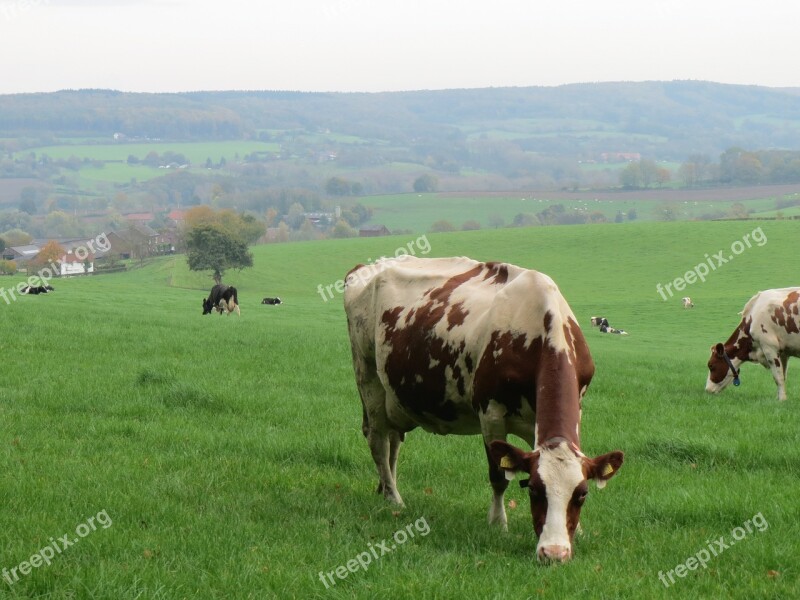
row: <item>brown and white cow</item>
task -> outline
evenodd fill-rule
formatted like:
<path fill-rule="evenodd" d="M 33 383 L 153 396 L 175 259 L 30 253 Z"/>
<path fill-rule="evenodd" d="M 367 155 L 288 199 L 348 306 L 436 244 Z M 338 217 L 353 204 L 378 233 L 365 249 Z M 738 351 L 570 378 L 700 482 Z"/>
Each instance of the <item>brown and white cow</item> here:
<path fill-rule="evenodd" d="M 750 299 L 743 309 L 741 321 L 727 341 L 712 346 L 708 366 L 709 372 L 705 390 L 710 393 L 718 393 L 730 384 L 739 385 L 739 375 L 740 365 L 745 362 L 756 362 L 770 370 L 778 388 L 778 400 L 786 400 L 785 382 L 788 357 L 800 357 L 800 287 L 761 291 Z"/>
<path fill-rule="evenodd" d="M 594 364 L 583 335 L 572 312 L 553 280 L 538 272 L 503 263 L 482 263 L 466 258 L 420 258 L 407 256 L 356 267 L 347 276 L 344 297 L 356 379 L 363 406 L 362 430 L 368 442 L 379 476 L 378 492 L 394 503 L 403 504 L 397 485 L 397 458 L 405 434 L 417 427 L 436 434 L 483 434 L 493 498 L 488 515 L 489 523 L 508 528 L 503 497 L 509 481 L 518 473 L 526 479 L 520 484 L 529 489 L 534 528 L 538 537 L 537 556 L 540 560 L 565 561 L 573 555 L 573 538 L 591 478 L 602 488 L 623 463 L 623 452 L 615 451 L 592 459 L 581 453 L 579 435 L 581 400 L 594 373 Z M 533 453 L 504 442 L 507 434 L 515 434 L 532 445 Z"/>

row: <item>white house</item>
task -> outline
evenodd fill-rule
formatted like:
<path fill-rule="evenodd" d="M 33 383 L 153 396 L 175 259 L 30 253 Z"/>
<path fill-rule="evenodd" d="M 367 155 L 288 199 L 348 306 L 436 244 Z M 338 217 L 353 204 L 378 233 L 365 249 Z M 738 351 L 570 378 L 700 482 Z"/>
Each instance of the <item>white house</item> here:
<path fill-rule="evenodd" d="M 85 249 L 78 249 L 83 251 L 78 254 L 71 251 L 61 257 L 59 261 L 60 267 L 60 276 L 85 274 L 94 272 L 94 255 L 87 253 Z"/>

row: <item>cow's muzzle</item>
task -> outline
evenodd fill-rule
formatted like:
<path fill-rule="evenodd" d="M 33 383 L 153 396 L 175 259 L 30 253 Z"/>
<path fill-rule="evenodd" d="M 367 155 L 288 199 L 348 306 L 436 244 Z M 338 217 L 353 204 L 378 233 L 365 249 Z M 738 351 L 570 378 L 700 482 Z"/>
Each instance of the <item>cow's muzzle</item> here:
<path fill-rule="evenodd" d="M 537 557 L 540 562 L 550 563 L 555 562 L 565 562 L 573 556 L 570 548 L 558 545 L 542 546 L 537 551 Z"/>

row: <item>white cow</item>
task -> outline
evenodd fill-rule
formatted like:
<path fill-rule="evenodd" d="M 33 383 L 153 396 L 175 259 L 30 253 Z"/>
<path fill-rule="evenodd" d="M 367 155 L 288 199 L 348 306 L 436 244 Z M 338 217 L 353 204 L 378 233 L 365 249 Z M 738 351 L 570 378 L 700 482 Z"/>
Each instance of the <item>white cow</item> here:
<path fill-rule="evenodd" d="M 770 370 L 778 388 L 778 400 L 786 400 L 785 383 L 788 357 L 800 357 L 800 287 L 761 291 L 750 299 L 743 309 L 741 321 L 725 344 L 719 343 L 711 347 L 711 356 L 708 362 L 709 372 L 705 390 L 710 393 L 718 393 L 730 384 L 739 385 L 740 365 L 745 362 L 756 362 Z"/>
<path fill-rule="evenodd" d="M 505 528 L 507 521 L 503 498 L 509 480 L 519 473 L 525 478 L 521 484 L 530 491 L 532 519 L 538 539 L 537 559 L 562 562 L 573 556 L 573 537 L 591 479 L 600 487 L 620 469 L 624 454 L 618 451 L 591 458 L 581 453 L 579 431 L 582 398 L 594 374 L 594 365 L 583 335 L 572 312 L 555 283 L 544 274 L 503 263 L 484 263 L 465 258 L 426 259 L 409 256 L 357 267 L 348 274 L 344 299 L 356 378 L 363 409 L 362 432 L 366 435 L 379 476 L 378 492 L 394 503 L 403 504 L 397 488 L 397 458 L 405 433 L 419 427 L 436 434 L 482 434 L 489 465 L 489 477 L 494 493 L 488 521 Z M 531 443 L 533 451 L 522 450 L 504 441 L 510 432 Z"/>

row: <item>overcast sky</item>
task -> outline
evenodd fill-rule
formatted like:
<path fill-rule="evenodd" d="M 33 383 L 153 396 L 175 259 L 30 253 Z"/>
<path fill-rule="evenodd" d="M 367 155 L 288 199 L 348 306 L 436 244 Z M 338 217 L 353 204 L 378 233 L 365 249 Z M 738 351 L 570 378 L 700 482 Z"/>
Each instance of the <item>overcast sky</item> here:
<path fill-rule="evenodd" d="M 577 82 L 690 79 L 777 87 L 800 86 L 800 51 L 797 28 L 800 17 L 798 0 L 493 0 L 296 0 L 252 2 L 243 0 L 0 0 L 0 93 L 51 91 L 68 88 L 107 88 L 128 91 L 255 90 L 368 91 L 552 85 Z"/>

